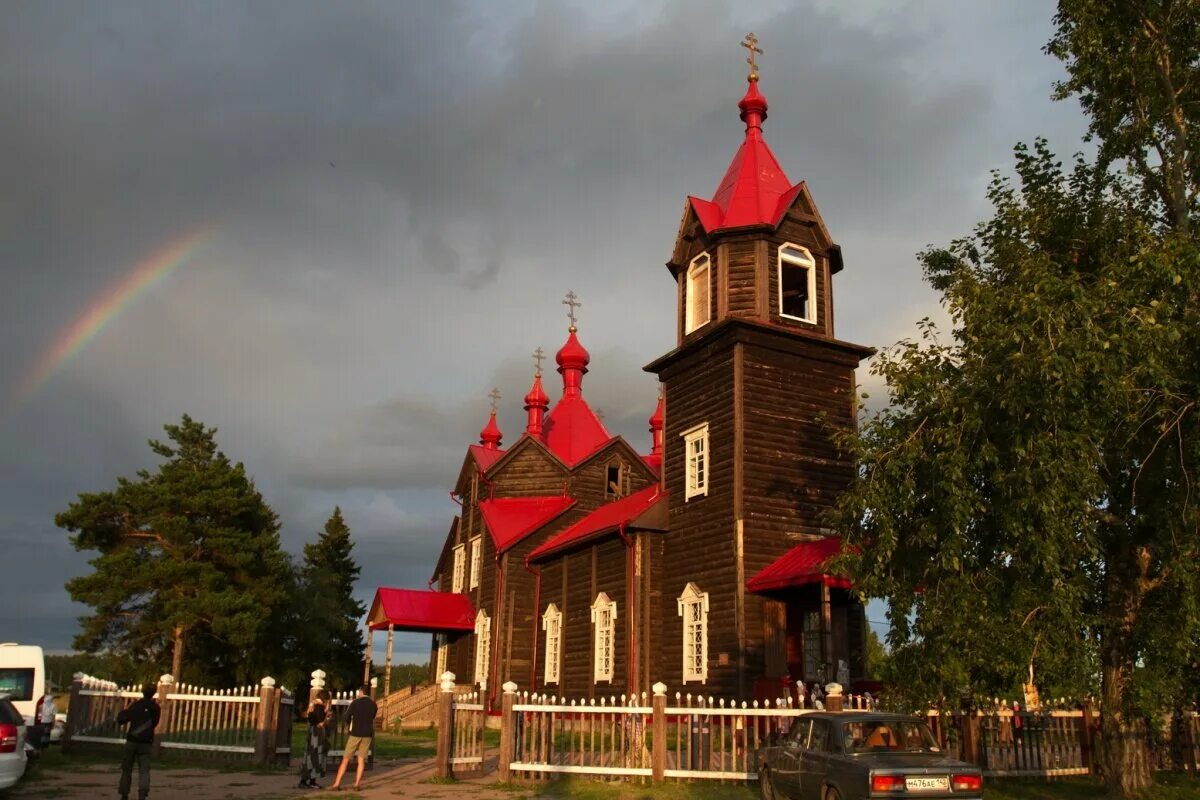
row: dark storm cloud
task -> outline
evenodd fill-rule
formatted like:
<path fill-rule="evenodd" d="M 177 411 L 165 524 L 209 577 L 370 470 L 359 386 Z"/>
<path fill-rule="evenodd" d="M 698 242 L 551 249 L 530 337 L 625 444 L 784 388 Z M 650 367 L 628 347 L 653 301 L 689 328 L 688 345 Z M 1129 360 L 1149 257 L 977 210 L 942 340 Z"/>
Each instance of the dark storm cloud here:
<path fill-rule="evenodd" d="M 143 443 L 185 411 L 218 428 L 221 447 L 248 468 L 284 521 L 284 544 L 296 553 L 340 502 L 359 541 L 363 596 L 376 584 L 424 585 L 454 509 L 445 495 L 486 416 L 486 392 L 495 384 L 504 394 L 499 417 L 509 443 L 522 430 L 533 346 L 553 354 L 566 334 L 559 297 L 570 287 L 583 297 L 581 337 L 594 356 L 584 389 L 611 429 L 644 450 L 656 387 L 640 366 L 673 346 L 674 289 L 664 268 L 686 194 L 710 195 L 742 136 L 735 104 L 745 86 L 740 37 L 755 28 L 765 48 L 762 86 L 772 105 L 765 134 L 792 180 L 806 179 L 848 260 L 838 284 L 839 335 L 884 345 L 910 332 L 913 320 L 937 312 L 911 258 L 924 244 L 961 234 L 981 213 L 982 183 L 1015 140 L 1079 129 L 1073 110 L 1045 100 L 1058 68 L 1037 51 L 1048 35 L 1049 4 L 781 4 L 762 8 L 680 0 L 658 4 L 476 3 L 24 3 L 8 9 L 0 33 L 0 271 L 1 398 L 35 364 L 59 333 L 135 263 L 184 231 L 212 228 L 207 247 L 109 323 L 26 404 L 0 420 L 0 538 L 22 558 L 18 591 L 39 604 L 36 628 L 0 612 L 0 628 L 65 648 L 77 614 L 57 587 L 87 566 L 51 522 L 77 492 L 108 488 L 118 476 L 155 463 Z M 545 381 L 552 399 L 560 393 L 551 363 Z"/>

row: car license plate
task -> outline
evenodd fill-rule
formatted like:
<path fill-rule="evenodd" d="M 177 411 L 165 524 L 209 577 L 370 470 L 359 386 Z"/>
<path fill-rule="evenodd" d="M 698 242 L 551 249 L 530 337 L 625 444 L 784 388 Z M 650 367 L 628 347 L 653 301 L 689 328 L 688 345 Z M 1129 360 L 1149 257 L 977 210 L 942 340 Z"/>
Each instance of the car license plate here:
<path fill-rule="evenodd" d="M 949 780 L 948 776 L 940 776 L 916 777 L 910 776 L 906 778 L 906 791 L 949 791 Z"/>

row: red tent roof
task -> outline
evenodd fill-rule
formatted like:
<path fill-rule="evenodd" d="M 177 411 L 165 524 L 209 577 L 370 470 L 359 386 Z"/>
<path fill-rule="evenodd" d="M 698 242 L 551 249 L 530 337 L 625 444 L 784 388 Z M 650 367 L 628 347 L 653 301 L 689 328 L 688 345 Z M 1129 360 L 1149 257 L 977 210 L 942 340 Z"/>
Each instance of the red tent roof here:
<path fill-rule="evenodd" d="M 481 501 L 479 507 L 488 530 L 498 551 L 504 552 L 575 504 L 575 500 L 567 495 L 523 497 L 492 499 Z"/>
<path fill-rule="evenodd" d="M 474 444 L 469 446 L 469 451 L 479 465 L 481 469 L 485 471 L 505 454 L 506 450 L 499 448 L 491 449 L 480 445 Z"/>
<path fill-rule="evenodd" d="M 823 567 L 827 561 L 841 552 L 843 542 L 837 537 L 827 537 L 820 540 L 801 542 L 753 577 L 747 583 L 747 589 L 753 592 L 760 592 L 790 588 L 815 583 L 823 583 L 831 587 L 847 589 L 852 585 L 849 579 L 824 572 Z"/>
<path fill-rule="evenodd" d="M 562 396 L 543 423 L 544 440 L 548 448 L 568 466 L 572 466 L 593 453 L 612 438 L 581 394 Z"/>
<path fill-rule="evenodd" d="M 711 232 L 718 230 L 765 224 L 776 226 L 799 191 L 800 184 L 792 185 L 762 135 L 761 125 L 767 116 L 767 100 L 758 90 L 757 80 L 751 80 L 746 94 L 739 103 L 742 119 L 746 124 L 745 137 L 711 200 L 689 197 L 690 202 L 705 230 Z"/>
<path fill-rule="evenodd" d="M 632 524 L 658 503 L 665 503 L 668 495 L 655 484 L 626 497 L 602 506 L 535 549 L 528 557 L 532 560 L 544 556 L 626 525 Z"/>
<path fill-rule="evenodd" d="M 469 632 L 474 630 L 475 610 L 466 594 L 383 587 L 379 587 L 376 593 L 368 618 L 371 630 L 385 629 L 390 625 L 401 631 L 436 632 Z"/>

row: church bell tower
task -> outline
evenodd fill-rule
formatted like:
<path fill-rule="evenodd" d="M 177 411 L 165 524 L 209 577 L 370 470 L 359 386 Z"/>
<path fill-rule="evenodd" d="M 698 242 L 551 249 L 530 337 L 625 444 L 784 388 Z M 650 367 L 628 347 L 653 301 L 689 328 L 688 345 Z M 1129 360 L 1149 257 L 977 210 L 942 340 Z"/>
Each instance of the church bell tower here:
<path fill-rule="evenodd" d="M 874 350 L 838 340 L 834 332 L 833 278 L 843 267 L 841 251 L 828 231 L 804 181 L 792 184 L 762 136 L 769 104 L 759 87 L 757 40 L 751 34 L 742 45 L 750 51 L 748 87 L 738 106 L 745 136 L 711 199 L 688 197 L 667 270 L 676 284 L 677 347 L 645 367 L 660 378 L 666 403 L 662 478 L 669 495 L 670 531 L 664 542 L 662 585 L 663 619 L 670 618 L 680 593 L 689 584 L 708 594 L 708 691 L 720 691 L 747 698 L 756 681 L 802 671 L 804 654 L 793 647 L 790 637 L 792 603 L 799 613 L 808 597 L 801 592 L 754 594 L 746 582 L 801 543 L 831 536 L 822 516 L 853 476 L 853 464 L 836 448 L 829 428 L 855 426 L 855 367 Z M 682 680 L 683 654 L 677 636 L 663 635 L 659 669 L 669 685 Z M 820 657 L 830 676 L 836 659 L 854 657 L 831 636 L 836 620 L 826 625 Z M 843 616 L 843 627 L 863 624 L 860 606 Z M 854 648 L 855 631 L 841 638 Z"/>

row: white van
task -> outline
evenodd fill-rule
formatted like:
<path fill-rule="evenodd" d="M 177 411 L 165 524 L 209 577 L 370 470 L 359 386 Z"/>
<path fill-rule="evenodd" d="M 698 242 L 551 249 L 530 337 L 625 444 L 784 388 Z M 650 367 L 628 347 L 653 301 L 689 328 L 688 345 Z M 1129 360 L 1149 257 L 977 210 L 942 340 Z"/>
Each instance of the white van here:
<path fill-rule="evenodd" d="M 12 703 L 25 718 L 28 725 L 33 725 L 45 693 L 46 681 L 44 657 L 42 647 L 12 643 L 0 643 L 0 694 L 7 694 Z"/>

